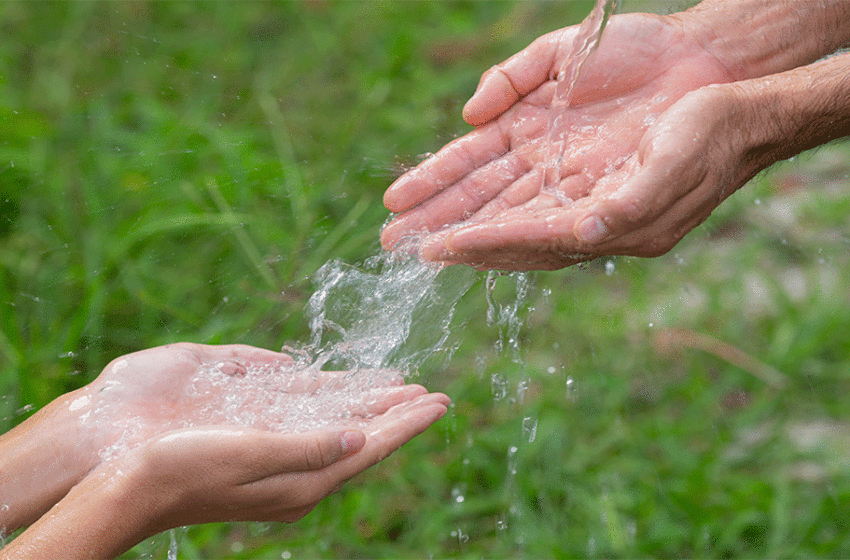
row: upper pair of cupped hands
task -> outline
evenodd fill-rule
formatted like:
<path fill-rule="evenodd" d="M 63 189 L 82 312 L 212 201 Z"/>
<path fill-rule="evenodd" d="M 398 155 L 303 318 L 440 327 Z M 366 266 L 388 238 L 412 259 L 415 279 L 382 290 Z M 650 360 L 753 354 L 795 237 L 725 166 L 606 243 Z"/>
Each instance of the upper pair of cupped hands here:
<path fill-rule="evenodd" d="M 388 249 L 415 246 L 424 260 L 466 264 L 481 269 L 537 270 L 557 269 L 603 255 L 657 256 L 668 251 L 688 232 L 704 221 L 714 208 L 766 164 L 753 156 L 737 122 L 729 118 L 738 102 L 728 90 L 705 86 L 733 82 L 737 77 L 702 45 L 699 30 L 686 17 L 633 14 L 612 17 L 599 45 L 580 73 L 567 109 L 552 106 L 557 73 L 572 52 L 578 25 L 542 36 L 523 51 L 484 73 L 477 89 L 464 108 L 463 118 L 476 129 L 451 143 L 394 182 L 383 197 L 388 210 L 399 213 L 382 231 L 382 245 Z M 563 154 L 561 161 L 547 161 L 547 139 L 550 135 Z M 559 183 L 542 187 L 546 166 L 558 166 Z M 550 132 L 548 123 L 558 116 L 559 128 Z"/>

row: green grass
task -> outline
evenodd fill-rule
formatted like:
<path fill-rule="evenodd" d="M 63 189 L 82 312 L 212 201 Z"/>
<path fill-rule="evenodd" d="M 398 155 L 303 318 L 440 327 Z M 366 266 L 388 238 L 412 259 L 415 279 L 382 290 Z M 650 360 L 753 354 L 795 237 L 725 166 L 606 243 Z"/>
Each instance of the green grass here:
<path fill-rule="evenodd" d="M 58 395 L 86 383 L 119 354 L 173 341 L 238 342 L 273 348 L 307 337 L 303 310 L 315 271 L 333 257 L 356 263 L 376 253 L 378 232 L 387 215 L 380 202 L 383 190 L 400 171 L 467 129 L 458 115 L 482 71 L 560 24 L 576 22 L 588 12 L 590 2 L 78 2 L 54 3 L 0 2 L 0 392 L 0 423 L 6 429 Z M 837 143 L 778 166 L 740 191 L 666 257 L 603 259 L 584 268 L 537 275 L 522 315 L 519 358 L 494 348 L 505 328 L 488 324 L 483 275 L 458 306 L 454 339 L 460 347 L 449 362 L 430 361 L 417 380 L 454 398 L 451 413 L 440 423 L 293 525 L 211 525 L 191 528 L 181 541 L 179 558 L 313 558 L 534 557 L 847 557 L 850 553 L 850 375 L 850 197 L 850 146 Z M 503 276 L 492 294 L 498 304 L 514 302 L 515 277 Z M 126 557 L 143 557 L 152 545 L 146 542 Z M 166 555 L 167 535 L 156 554 Z"/>

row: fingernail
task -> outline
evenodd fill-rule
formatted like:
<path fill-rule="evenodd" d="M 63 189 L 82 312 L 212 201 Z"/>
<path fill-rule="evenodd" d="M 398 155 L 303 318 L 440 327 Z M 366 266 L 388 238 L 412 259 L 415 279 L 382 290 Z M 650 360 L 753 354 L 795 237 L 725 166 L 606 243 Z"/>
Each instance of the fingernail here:
<path fill-rule="evenodd" d="M 340 441 L 343 453 L 344 456 L 360 450 L 365 445 L 366 437 L 364 433 L 360 431 L 349 431 L 342 434 Z"/>
<path fill-rule="evenodd" d="M 598 243 L 608 236 L 609 230 L 598 216 L 592 215 L 585 219 L 579 224 L 577 233 L 580 240 L 587 243 L 592 244 Z"/>

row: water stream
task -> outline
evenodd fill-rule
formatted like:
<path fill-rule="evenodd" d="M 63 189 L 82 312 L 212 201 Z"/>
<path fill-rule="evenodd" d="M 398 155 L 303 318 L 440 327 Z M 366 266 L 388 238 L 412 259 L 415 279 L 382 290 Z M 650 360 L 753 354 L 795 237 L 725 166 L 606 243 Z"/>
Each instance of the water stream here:
<path fill-rule="evenodd" d="M 195 385 L 201 398 L 204 387 L 230 385 L 220 392 L 225 398 L 211 401 L 203 413 L 219 422 L 285 431 L 306 431 L 341 422 L 356 423 L 348 414 L 351 404 L 369 401 L 369 388 L 386 382 L 390 375 L 416 376 L 426 362 L 429 370 L 444 367 L 459 344 L 459 335 L 465 325 L 452 323 L 460 300 L 483 276 L 464 266 L 443 267 L 423 262 L 405 252 L 393 253 L 382 252 L 356 265 L 336 260 L 326 263 L 314 276 L 314 291 L 305 310 L 311 333 L 308 342 L 287 345 L 282 349 L 293 356 L 296 362 L 248 370 L 244 376 L 230 376 L 214 363 L 199 370 Z M 618 0 L 598 0 L 592 13 L 582 23 L 558 72 L 546 136 L 543 190 L 556 192 L 567 139 L 564 123 L 584 67 L 597 45 L 609 16 L 617 9 Z M 499 329 L 494 348 L 497 354 L 509 353 L 511 360 L 525 372 L 519 336 L 532 285 L 531 275 L 519 273 L 506 275 L 491 271 L 483 277 L 488 324 Z M 498 530 L 503 533 L 521 514 L 515 503 L 518 447 L 536 441 L 537 418 L 523 414 L 516 440 L 507 448 L 505 489 L 514 505 L 501 515 Z M 510 379 L 498 372 L 491 377 L 494 401 L 521 406 L 528 379 Z M 323 385 L 313 392 L 299 393 L 288 389 L 296 376 L 320 379 L 328 370 L 345 372 L 334 383 Z M 501 301 L 494 295 L 498 282 L 513 287 L 507 301 Z M 453 535 L 462 546 L 469 537 L 460 527 Z M 465 496 L 459 487 L 454 502 L 462 504 Z M 173 532 L 168 558 L 176 557 Z M 512 538 L 522 548 L 524 535 L 520 532 Z"/>
<path fill-rule="evenodd" d="M 187 386 L 185 398 L 204 400 L 197 417 L 181 419 L 179 427 L 216 423 L 292 432 L 312 430 L 336 423 L 358 423 L 351 404 L 368 404 L 371 389 L 400 374 L 406 378 L 416 376 L 422 368 L 432 371 L 443 369 L 458 346 L 464 325 L 453 322 L 459 301 L 477 283 L 483 279 L 488 323 L 499 330 L 494 347 L 497 354 L 508 353 L 514 363 L 524 367 L 520 343 L 520 331 L 532 284 L 529 274 L 480 273 L 463 266 L 444 267 L 422 262 L 408 254 L 382 252 L 356 265 L 335 260 L 327 263 L 314 275 L 314 291 L 305 310 L 311 333 L 307 343 L 294 343 L 282 348 L 296 360 L 254 367 L 248 363 L 242 375 L 233 375 L 221 364 L 204 364 Z M 552 189 L 558 185 L 560 164 L 566 145 L 563 123 L 584 66 L 598 43 L 606 22 L 619 0 L 599 0 L 590 16 L 583 22 L 570 47 L 572 53 L 558 71 L 547 134 L 544 189 Z M 506 490 L 514 494 L 518 445 L 534 442 L 537 432 L 537 418 L 523 414 L 517 440 L 507 451 Z M 528 380 L 510 380 L 495 373 L 491 380 L 494 400 L 521 404 Z M 135 426 L 131 422 L 122 427 L 126 437 L 100 453 L 107 460 L 134 445 Z M 498 283 L 511 285 L 511 299 L 500 303 L 494 292 Z M 176 557 L 179 534 L 172 532 L 168 558 Z M 501 518 L 499 530 L 505 530 L 509 519 L 519 515 L 514 507 Z M 330 371 L 341 372 L 330 384 L 323 381 Z M 92 419 L 108 417 L 108 410 L 97 410 Z M 457 537 L 461 542 L 469 537 L 458 528 Z M 463 503 L 463 494 L 459 492 L 455 502 Z M 311 390 L 297 390 L 307 384 Z"/>
<path fill-rule="evenodd" d="M 363 421 L 363 404 L 368 405 L 374 388 L 390 384 L 397 376 L 414 377 L 422 367 L 431 372 L 443 369 L 458 345 L 463 325 L 452 324 L 458 302 L 483 275 L 465 266 L 444 267 L 420 261 L 408 251 L 394 253 L 382 252 L 356 265 L 334 260 L 325 264 L 314 277 L 314 291 L 305 310 L 311 333 L 307 343 L 293 343 L 283 348 L 295 361 L 266 364 L 244 364 L 238 376 L 227 363 L 203 364 L 186 386 L 184 399 L 197 399 L 196 416 L 180 419 L 176 428 L 215 423 L 292 432 L 318 429 L 334 423 Z M 557 172 L 565 148 L 564 133 L 560 130 L 581 72 L 598 43 L 608 17 L 617 8 L 617 0 L 598 0 L 595 9 L 582 23 L 569 48 L 573 54 L 567 57 L 558 72 L 547 136 L 549 151 L 557 150 L 557 156 L 551 156 L 547 166 Z M 484 280 L 488 324 L 498 327 L 498 339 L 494 344 L 497 354 L 508 352 L 515 365 L 524 362 L 519 347 L 522 308 L 528 299 L 531 283 L 529 275 L 489 273 Z M 141 427 L 131 419 L 122 419 L 122 439 L 101 452 L 104 460 L 116 455 L 142 440 Z M 491 380 L 495 401 L 507 398 L 511 381 L 496 373 Z M 512 282 L 515 290 L 507 302 L 499 303 L 492 297 L 497 282 Z M 522 422 L 523 441 L 533 441 L 536 431 L 536 419 L 527 416 Z M 515 401 L 521 401 L 527 382 L 517 383 Z M 91 419 L 110 418 L 109 410 L 96 410 Z M 329 372 L 339 372 L 329 380 Z"/>
<path fill-rule="evenodd" d="M 602 34 L 610 16 L 618 11 L 620 0 L 596 0 L 594 10 L 584 19 L 570 45 L 561 45 L 561 49 L 567 49 L 569 55 L 565 57 L 558 71 L 550 78 L 556 81 L 556 85 L 552 100 L 547 127 L 544 153 L 542 190 L 554 195 L 567 205 L 573 200 L 563 200 L 557 188 L 560 181 L 561 166 L 566 150 L 568 135 L 568 128 L 565 124 L 573 99 L 574 91 L 581 78 L 581 74 L 591 56 L 600 43 Z M 570 38 L 566 30 L 561 33 L 561 42 L 567 42 Z"/>

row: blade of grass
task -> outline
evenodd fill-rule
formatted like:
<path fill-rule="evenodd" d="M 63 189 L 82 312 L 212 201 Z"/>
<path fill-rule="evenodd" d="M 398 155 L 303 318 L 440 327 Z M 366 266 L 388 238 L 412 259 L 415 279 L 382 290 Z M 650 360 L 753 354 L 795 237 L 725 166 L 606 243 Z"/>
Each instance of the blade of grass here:
<path fill-rule="evenodd" d="M 655 335 L 655 346 L 665 352 L 674 347 L 689 348 L 704 351 L 745 371 L 776 389 L 781 389 L 787 385 L 788 379 L 786 375 L 771 366 L 733 346 L 709 335 L 688 329 L 665 329 Z"/>
<path fill-rule="evenodd" d="M 261 277 L 271 291 L 276 292 L 280 289 L 273 271 L 263 260 L 257 246 L 246 231 L 242 223 L 235 219 L 236 214 L 219 190 L 215 179 L 208 177 L 205 181 L 205 185 L 214 203 L 224 219 L 229 223 L 231 231 L 251 264 L 255 267 Z"/>

